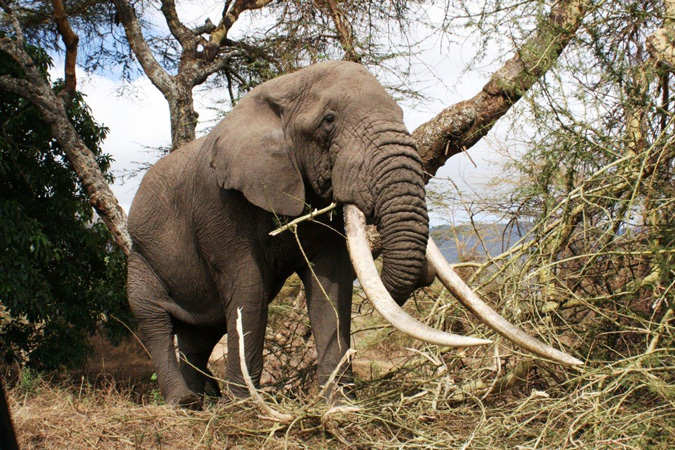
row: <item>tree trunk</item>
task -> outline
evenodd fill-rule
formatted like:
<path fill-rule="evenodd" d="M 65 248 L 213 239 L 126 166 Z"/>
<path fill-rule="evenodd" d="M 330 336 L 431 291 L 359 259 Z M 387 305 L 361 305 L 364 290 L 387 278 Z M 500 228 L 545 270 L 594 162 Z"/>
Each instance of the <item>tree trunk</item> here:
<path fill-rule="evenodd" d="M 192 92 L 192 86 L 187 86 L 177 83 L 178 89 L 175 90 L 175 94 L 171 99 L 167 99 L 170 111 L 171 131 L 172 145 L 171 152 L 196 139 L 196 127 L 198 120 L 198 114 L 194 109 L 194 102 Z"/>

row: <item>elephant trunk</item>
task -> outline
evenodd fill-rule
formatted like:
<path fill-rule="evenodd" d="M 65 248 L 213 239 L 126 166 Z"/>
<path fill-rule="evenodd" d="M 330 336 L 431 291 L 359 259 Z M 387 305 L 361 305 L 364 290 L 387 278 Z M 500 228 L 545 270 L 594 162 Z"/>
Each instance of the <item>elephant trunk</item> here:
<path fill-rule="evenodd" d="M 401 308 L 414 289 L 425 265 L 428 236 L 428 217 L 426 211 L 422 164 L 411 139 L 406 130 L 390 128 L 375 136 L 371 143 L 375 149 L 362 167 L 369 176 L 359 181 L 366 182 L 365 196 L 353 196 L 351 201 L 346 199 L 344 187 L 354 185 L 335 183 L 336 200 L 345 202 L 344 210 L 347 245 L 352 263 L 361 286 L 377 311 L 393 326 L 412 337 L 433 344 L 452 347 L 468 347 L 491 344 L 489 340 L 460 336 L 436 330 L 414 319 Z M 366 215 L 372 220 L 380 233 L 383 262 L 381 277 L 377 272 L 366 236 Z M 360 173 L 355 170 L 338 170 L 338 173 Z"/>
<path fill-rule="evenodd" d="M 373 197 L 373 218 L 381 237 L 383 263 L 381 277 L 384 285 L 398 304 L 402 305 L 410 296 L 425 265 L 425 256 L 428 237 L 428 218 L 426 210 L 422 166 L 414 147 L 406 145 L 389 145 L 379 149 L 373 161 L 372 169 L 371 190 Z"/>

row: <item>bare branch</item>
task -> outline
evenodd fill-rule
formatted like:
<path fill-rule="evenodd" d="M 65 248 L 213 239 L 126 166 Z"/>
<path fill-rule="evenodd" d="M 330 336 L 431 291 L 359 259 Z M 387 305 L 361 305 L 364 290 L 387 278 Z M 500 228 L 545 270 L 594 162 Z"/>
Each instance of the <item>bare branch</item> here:
<path fill-rule="evenodd" d="M 173 96 L 174 86 L 173 78 L 162 68 L 155 58 L 148 44 L 143 35 L 139 21 L 135 11 L 127 0 L 114 0 L 120 20 L 124 27 L 127 38 L 134 53 L 146 74 L 154 85 L 162 92 L 165 97 L 169 96 Z"/>
<path fill-rule="evenodd" d="M 197 36 L 206 33 L 210 33 L 216 29 L 216 27 L 208 17 L 205 21 L 204 25 L 198 27 L 192 30 L 192 33 Z"/>
<path fill-rule="evenodd" d="M 228 2 L 226 2 L 222 17 L 218 25 L 210 34 L 210 39 L 205 49 L 206 58 L 213 59 L 218 50 L 227 37 L 229 31 L 233 25 L 238 19 L 241 13 L 247 10 L 255 10 L 260 9 L 272 2 L 274 0 L 235 0 L 234 4 L 228 9 Z"/>
<path fill-rule="evenodd" d="M 54 19 L 56 23 L 58 31 L 66 48 L 65 70 L 65 86 L 60 96 L 66 104 L 70 103 L 75 93 L 77 85 L 76 70 L 76 66 L 79 38 L 70 25 L 66 14 L 64 5 L 62 0 L 52 0 L 52 4 L 54 9 Z"/>
<path fill-rule="evenodd" d="M 344 60 L 358 62 L 362 59 L 355 51 L 353 35 L 351 31 L 351 26 L 339 9 L 336 0 L 326 0 L 326 4 L 328 7 L 337 31 L 340 43 L 344 51 L 345 51 Z"/>
<path fill-rule="evenodd" d="M 426 172 L 431 176 L 453 155 L 461 152 L 464 147 L 468 149 L 488 133 L 496 121 L 504 115 L 540 77 L 544 75 L 555 63 L 558 57 L 576 33 L 587 10 L 586 0 L 561 0 L 553 6 L 546 20 L 541 21 L 533 36 L 529 39 L 516 51 L 516 55 L 492 76 L 490 80 L 476 96 L 447 108 L 428 122 L 417 128 L 412 135 L 418 146 Z"/>
<path fill-rule="evenodd" d="M 337 207 L 337 204 L 333 202 L 326 207 L 321 209 L 317 209 L 290 222 L 285 225 L 278 228 L 268 233 L 271 236 L 275 236 L 287 230 L 291 229 L 295 227 L 300 223 L 306 221 L 313 221 L 315 217 L 316 217 L 325 213 L 331 211 Z"/>
<path fill-rule="evenodd" d="M 179 19 L 176 11 L 175 2 L 172 0 L 162 0 L 162 5 L 160 9 L 165 18 L 170 31 L 183 48 L 184 49 L 196 49 L 196 41 L 193 32 L 182 23 Z"/>
<path fill-rule="evenodd" d="M 278 411 L 267 404 L 258 392 L 250 377 L 246 363 L 245 354 L 245 346 L 242 319 L 242 309 L 240 306 L 237 310 L 237 320 L 236 325 L 238 336 L 240 368 L 246 385 L 252 398 L 264 414 L 266 418 L 283 423 L 287 423 L 292 421 L 296 418 L 292 415 Z"/>

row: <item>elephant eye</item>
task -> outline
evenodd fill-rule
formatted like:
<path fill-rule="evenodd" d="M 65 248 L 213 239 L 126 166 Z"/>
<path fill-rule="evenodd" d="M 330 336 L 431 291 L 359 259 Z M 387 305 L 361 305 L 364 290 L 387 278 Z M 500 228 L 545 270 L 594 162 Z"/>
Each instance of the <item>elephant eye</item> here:
<path fill-rule="evenodd" d="M 335 116 L 332 114 L 327 114 L 324 118 L 324 122 L 328 124 L 332 124 L 335 120 Z"/>

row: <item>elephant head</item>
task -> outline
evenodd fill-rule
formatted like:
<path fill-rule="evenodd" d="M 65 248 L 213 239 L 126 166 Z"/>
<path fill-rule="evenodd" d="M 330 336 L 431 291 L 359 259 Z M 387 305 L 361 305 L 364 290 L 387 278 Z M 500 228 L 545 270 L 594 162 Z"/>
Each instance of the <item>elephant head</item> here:
<path fill-rule="evenodd" d="M 308 202 L 322 201 L 356 205 L 381 233 L 383 261 L 382 280 L 397 301 L 402 304 L 410 295 L 425 262 L 428 228 L 422 165 L 414 144 L 403 122 L 402 110 L 368 71 L 359 64 L 344 62 L 325 62 L 275 79 L 256 88 L 243 99 L 231 114 L 232 120 L 224 120 L 212 134 L 213 160 L 219 182 L 224 188 L 240 190 L 253 204 L 274 213 L 286 216 L 299 216 Z M 222 151 L 219 142 L 227 143 L 229 151 Z"/>
<path fill-rule="evenodd" d="M 360 264 L 355 254 L 368 245 L 354 237 L 369 222 L 375 224 L 381 236 L 383 262 L 380 287 L 365 291 L 381 313 L 397 327 L 420 339 L 446 345 L 465 346 L 486 344 L 491 341 L 456 336 L 434 330 L 412 319 L 400 307 L 410 295 L 427 264 L 428 225 L 422 164 L 414 143 L 403 122 L 402 110 L 373 76 L 359 64 L 344 62 L 323 62 L 259 85 L 240 101 L 229 116 L 210 133 L 205 144 L 212 152 L 211 164 L 215 169 L 218 182 L 224 189 L 237 189 L 253 204 L 275 214 L 291 217 L 301 215 L 307 203 L 317 206 L 333 201 L 356 209 L 346 211 L 348 239 L 353 262 Z M 369 283 L 365 271 L 355 267 L 364 289 Z M 380 282 L 373 265 L 368 271 Z"/>

